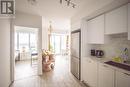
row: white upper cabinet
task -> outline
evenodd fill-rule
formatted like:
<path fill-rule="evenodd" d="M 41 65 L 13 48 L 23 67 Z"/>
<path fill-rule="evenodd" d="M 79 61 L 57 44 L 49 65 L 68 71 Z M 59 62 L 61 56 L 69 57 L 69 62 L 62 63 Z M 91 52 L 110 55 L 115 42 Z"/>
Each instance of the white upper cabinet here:
<path fill-rule="evenodd" d="M 130 40 L 130 2 L 128 5 L 128 40 Z"/>
<path fill-rule="evenodd" d="M 125 5 L 121 7 L 112 11 L 105 14 L 105 34 L 116 34 L 123 33 L 127 32 L 128 27 L 127 24 L 128 20 L 127 22 L 127 14 L 128 16 L 127 12 L 128 13 L 127 9 L 127 5 Z"/>
<path fill-rule="evenodd" d="M 88 43 L 93 44 L 104 44 L 104 15 L 102 15 L 97 17 L 93 19 L 92 19 L 87 22 L 88 26 L 87 29 L 88 39 Z"/>

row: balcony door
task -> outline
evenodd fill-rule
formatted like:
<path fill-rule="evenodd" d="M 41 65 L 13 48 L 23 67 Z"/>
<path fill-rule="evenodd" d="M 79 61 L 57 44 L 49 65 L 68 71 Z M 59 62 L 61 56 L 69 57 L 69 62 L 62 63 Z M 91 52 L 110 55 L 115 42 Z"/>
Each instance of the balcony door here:
<path fill-rule="evenodd" d="M 52 49 L 54 53 L 58 55 L 67 53 L 68 45 L 68 35 L 64 34 L 52 34 L 50 40 L 51 38 L 50 43 L 51 49 Z"/>

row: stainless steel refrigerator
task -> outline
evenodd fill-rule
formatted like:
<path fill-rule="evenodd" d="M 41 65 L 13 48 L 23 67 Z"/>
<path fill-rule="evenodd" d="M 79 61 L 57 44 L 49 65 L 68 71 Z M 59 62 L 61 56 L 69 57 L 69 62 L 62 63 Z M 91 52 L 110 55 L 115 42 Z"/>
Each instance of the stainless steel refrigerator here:
<path fill-rule="evenodd" d="M 76 78 L 80 80 L 80 67 L 81 63 L 80 65 L 81 61 L 81 55 L 80 57 L 81 53 L 81 31 L 79 30 L 74 30 L 76 31 L 72 31 L 71 34 L 71 72 Z"/>

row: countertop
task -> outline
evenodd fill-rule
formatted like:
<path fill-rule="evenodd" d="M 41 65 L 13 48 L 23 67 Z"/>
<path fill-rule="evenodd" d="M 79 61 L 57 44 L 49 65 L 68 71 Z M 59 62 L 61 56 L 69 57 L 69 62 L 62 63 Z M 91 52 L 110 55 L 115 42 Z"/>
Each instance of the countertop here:
<path fill-rule="evenodd" d="M 115 70 L 123 73 L 127 73 L 130 74 L 130 71 L 120 68 L 119 68 L 115 66 L 110 65 L 103 62 L 105 62 L 113 60 L 108 58 L 103 58 L 91 57 L 84 57 L 84 60 L 92 60 L 98 62 L 100 64 L 106 65 L 107 66 Z M 127 63 L 127 65 L 128 65 L 128 64 Z"/>

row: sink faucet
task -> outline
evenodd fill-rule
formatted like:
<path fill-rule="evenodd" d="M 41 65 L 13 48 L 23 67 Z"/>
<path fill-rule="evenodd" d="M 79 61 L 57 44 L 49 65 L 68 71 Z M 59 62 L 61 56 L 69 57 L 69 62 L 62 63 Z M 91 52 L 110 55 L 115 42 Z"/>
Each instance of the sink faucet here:
<path fill-rule="evenodd" d="M 124 48 L 124 51 L 123 49 L 121 56 L 123 57 L 121 57 L 123 60 L 123 62 L 127 62 L 128 60 L 128 48 Z"/>

